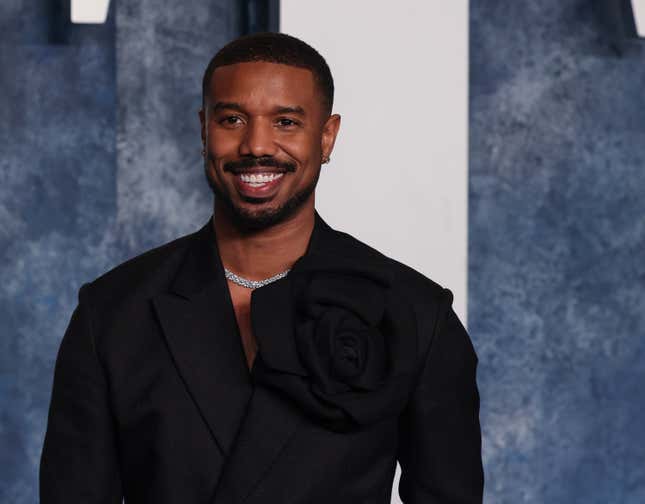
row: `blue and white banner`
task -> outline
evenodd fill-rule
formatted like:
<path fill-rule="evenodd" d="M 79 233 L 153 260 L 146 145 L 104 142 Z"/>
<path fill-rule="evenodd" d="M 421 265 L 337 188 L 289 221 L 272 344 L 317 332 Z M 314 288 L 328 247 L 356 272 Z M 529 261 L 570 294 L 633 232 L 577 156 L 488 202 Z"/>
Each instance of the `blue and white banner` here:
<path fill-rule="evenodd" d="M 645 502 L 643 427 L 645 364 L 645 44 L 645 0 L 404 0 L 281 0 L 278 28 L 311 43 L 328 60 L 336 82 L 335 112 L 343 115 L 340 134 L 330 164 L 324 164 L 315 202 L 324 219 L 453 290 L 455 310 L 468 328 L 477 352 L 485 474 L 485 502 L 497 504 L 569 503 L 638 504 Z M 0 153 L 0 456 L 0 502 L 24 504 L 38 501 L 38 470 L 56 353 L 76 302 L 78 287 L 130 257 L 196 229 L 211 213 L 212 194 L 204 181 L 198 115 L 202 73 L 210 57 L 229 40 L 266 25 L 244 18 L 276 6 L 278 0 L 65 0 L 46 2 L 0 1 Z M 392 502 L 399 503 L 395 480 Z"/>

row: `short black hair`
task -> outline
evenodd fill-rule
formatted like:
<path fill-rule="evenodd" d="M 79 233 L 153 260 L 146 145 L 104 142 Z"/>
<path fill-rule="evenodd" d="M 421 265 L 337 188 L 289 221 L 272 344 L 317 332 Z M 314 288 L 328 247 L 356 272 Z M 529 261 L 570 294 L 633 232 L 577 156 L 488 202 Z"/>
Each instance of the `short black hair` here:
<path fill-rule="evenodd" d="M 283 33 L 265 32 L 244 36 L 232 41 L 219 50 L 210 61 L 204 73 L 202 84 L 202 105 L 204 105 L 208 94 L 212 75 L 216 68 L 237 63 L 250 62 L 266 62 L 284 64 L 310 70 L 321 91 L 324 106 L 327 113 L 331 113 L 333 104 L 334 86 L 332 75 L 328 65 L 323 57 L 312 47 L 298 38 Z"/>

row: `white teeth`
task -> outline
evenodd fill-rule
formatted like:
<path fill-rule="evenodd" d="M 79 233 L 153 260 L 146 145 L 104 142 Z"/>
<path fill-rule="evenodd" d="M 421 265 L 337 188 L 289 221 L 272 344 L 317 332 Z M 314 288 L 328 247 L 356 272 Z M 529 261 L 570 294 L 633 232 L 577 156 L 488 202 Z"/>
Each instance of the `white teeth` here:
<path fill-rule="evenodd" d="M 254 186 L 260 186 L 279 178 L 283 176 L 283 173 L 261 173 L 259 174 L 250 174 L 252 175 L 244 174 L 240 174 L 241 180 Z"/>

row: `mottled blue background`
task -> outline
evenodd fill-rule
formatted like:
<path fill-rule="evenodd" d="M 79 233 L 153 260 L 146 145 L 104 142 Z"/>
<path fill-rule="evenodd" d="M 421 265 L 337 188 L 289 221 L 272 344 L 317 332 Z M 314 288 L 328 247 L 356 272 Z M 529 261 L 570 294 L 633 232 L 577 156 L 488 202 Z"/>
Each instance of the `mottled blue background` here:
<path fill-rule="evenodd" d="M 487 503 L 642 504 L 645 500 L 645 197 L 645 52 L 642 44 L 627 45 L 621 57 L 611 49 L 588 0 L 484 0 L 471 2 L 471 118 L 469 312 L 470 331 L 479 355 Z M 72 27 L 63 23 L 51 5 L 65 5 L 63 0 L 3 0 L 0 12 L 0 502 L 23 504 L 37 502 L 37 472 L 56 352 L 74 306 L 78 287 L 130 256 L 195 229 L 211 212 L 210 194 L 202 173 L 197 115 L 201 73 L 211 54 L 243 29 L 239 1 L 114 0 L 108 24 L 100 27 Z"/>
<path fill-rule="evenodd" d="M 645 44 L 628 44 L 622 56 L 611 50 L 588 0 L 482 0 L 471 2 L 471 118 L 469 238 L 469 327 L 479 354 L 487 503 L 645 504 Z"/>
<path fill-rule="evenodd" d="M 239 3 L 234 0 L 185 1 L 153 0 L 114 0 L 106 26 L 71 26 L 56 8 L 69 9 L 69 0 L 2 0 L 0 7 L 0 369 L 0 503 L 24 504 L 37 502 L 37 475 L 57 349 L 76 302 L 77 288 L 122 261 L 146 249 L 197 229 L 209 217 L 213 200 L 203 174 L 198 115 L 202 72 L 211 56 L 224 43 L 240 32 Z"/>

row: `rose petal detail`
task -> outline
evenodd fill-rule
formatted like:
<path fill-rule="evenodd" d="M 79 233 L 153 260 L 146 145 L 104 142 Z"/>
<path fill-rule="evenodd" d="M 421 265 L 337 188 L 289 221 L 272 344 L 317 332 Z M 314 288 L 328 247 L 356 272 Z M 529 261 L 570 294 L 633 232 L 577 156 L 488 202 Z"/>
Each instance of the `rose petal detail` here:
<path fill-rule="evenodd" d="M 389 276 L 378 269 L 365 264 L 356 264 L 334 258 L 313 255 L 298 262 L 287 277 L 253 292 L 251 317 L 259 348 L 253 376 L 256 384 L 268 387 L 298 404 L 312 419 L 333 430 L 346 431 L 362 427 L 400 413 L 406 401 L 405 387 L 410 387 L 417 356 L 417 338 L 414 314 L 405 296 L 392 290 Z"/>

